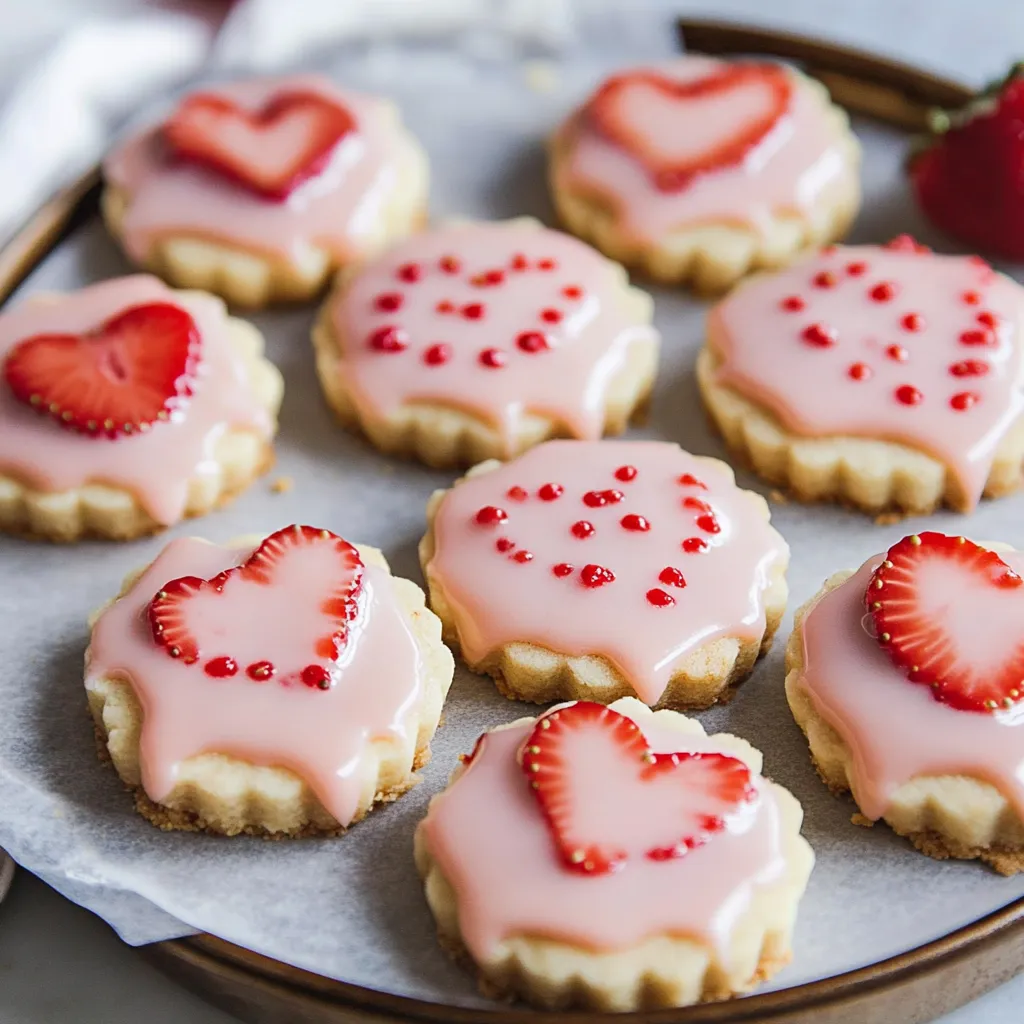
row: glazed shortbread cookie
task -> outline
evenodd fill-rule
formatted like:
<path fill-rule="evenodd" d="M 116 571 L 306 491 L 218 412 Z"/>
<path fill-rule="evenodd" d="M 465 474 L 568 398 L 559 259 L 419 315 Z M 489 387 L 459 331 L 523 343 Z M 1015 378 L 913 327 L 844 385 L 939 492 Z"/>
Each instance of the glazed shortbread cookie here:
<path fill-rule="evenodd" d="M 501 223 L 457 223 L 419 235 L 396 247 L 364 271 L 343 275 L 314 332 L 318 373 L 327 399 L 343 424 L 362 431 L 385 452 L 415 456 L 433 466 L 469 465 L 488 458 L 508 458 L 551 436 L 598 438 L 604 433 L 620 433 L 646 402 L 655 378 L 659 339 L 651 324 L 652 302 L 648 295 L 629 286 L 624 270 L 576 240 L 525 218 Z"/>
<path fill-rule="evenodd" d="M 426 215 L 428 176 L 426 156 L 402 125 L 397 110 L 389 101 L 340 89 L 321 75 L 296 75 L 223 84 L 187 95 L 163 124 L 127 139 L 105 159 L 103 213 L 110 230 L 134 261 L 156 272 L 174 284 L 217 292 L 236 304 L 256 307 L 275 301 L 307 299 L 317 293 L 337 267 L 364 261 L 420 225 Z"/>
<path fill-rule="evenodd" d="M 977 545 L 961 537 L 925 533 L 900 540 L 887 554 L 872 557 L 857 571 L 839 572 L 800 612 L 787 651 L 787 694 L 792 713 L 808 738 L 812 758 L 825 783 L 835 792 L 850 790 L 861 813 L 853 820 L 867 825 L 881 818 L 924 853 L 936 858 L 980 858 L 1005 875 L 1024 869 L 1024 704 L 1024 657 L 1021 636 L 1024 626 L 1024 555 L 1002 544 Z"/>
<path fill-rule="evenodd" d="M 730 448 L 766 480 L 789 489 L 801 500 L 837 500 L 877 513 L 891 509 L 924 514 L 943 503 L 968 512 L 982 496 L 1002 496 L 1020 487 L 1024 447 L 1022 331 L 1024 327 L 1024 289 L 975 257 L 935 255 L 904 236 L 888 246 L 833 247 L 781 273 L 749 281 L 710 312 L 707 345 L 698 358 L 698 378 L 705 405 Z"/>
<path fill-rule="evenodd" d="M 736 996 L 772 975 L 791 958 L 790 937 L 797 908 L 813 864 L 813 852 L 799 833 L 803 810 L 787 791 L 760 776 L 761 754 L 743 740 L 725 733 L 707 737 L 698 723 L 672 711 L 652 712 L 634 698 L 624 698 L 609 707 L 588 703 L 561 705 L 538 719 L 526 719 L 486 732 L 444 792 L 434 798 L 416 834 L 416 859 L 443 946 L 474 964 L 484 992 L 499 997 L 516 996 L 544 1007 L 626 1011 L 678 1006 Z"/>
<path fill-rule="evenodd" d="M 241 491 L 273 461 L 272 439 L 283 389 L 280 373 L 262 357 L 263 337 L 249 323 L 227 316 L 222 301 L 204 293 L 171 291 L 155 278 L 140 275 L 103 282 L 68 294 L 36 294 L 0 318 L 0 530 L 65 542 L 89 536 L 126 540 L 169 526 L 185 516 L 203 515 Z"/>
<path fill-rule="evenodd" d="M 98 733 L 121 779 L 136 792 L 138 811 L 161 828 L 293 835 L 338 832 L 362 818 L 376 803 L 395 799 L 416 782 L 415 770 L 429 760 L 429 747 L 453 673 L 453 659 L 441 641 L 438 619 L 424 607 L 423 591 L 407 580 L 393 577 L 381 553 L 352 545 L 325 530 L 293 525 L 264 539 L 249 537 L 224 547 L 191 538 L 173 540 L 149 567 L 128 577 L 120 596 L 96 616 L 86 657 L 86 690 Z"/>
<path fill-rule="evenodd" d="M 669 442 L 593 442 L 551 441 L 507 464 L 483 463 L 450 490 L 436 492 L 428 507 L 429 530 L 419 548 L 432 606 L 443 622 L 445 640 L 458 649 L 471 669 L 492 675 L 499 691 L 510 698 L 540 702 L 578 698 L 606 703 L 633 694 L 651 706 L 702 708 L 729 697 L 770 644 L 785 609 L 788 546 L 770 524 L 767 505 L 759 495 L 736 488 L 731 469 L 716 460 L 694 457 Z"/>
<path fill-rule="evenodd" d="M 565 225 L 612 257 L 667 283 L 686 282 L 703 291 L 721 291 L 755 268 L 784 266 L 801 250 L 843 237 L 859 206 L 859 149 L 843 111 L 831 104 L 824 88 L 792 69 L 775 64 L 723 61 L 701 56 L 687 56 L 659 66 L 626 71 L 609 78 L 558 130 L 551 142 L 550 177 L 555 204 Z"/>

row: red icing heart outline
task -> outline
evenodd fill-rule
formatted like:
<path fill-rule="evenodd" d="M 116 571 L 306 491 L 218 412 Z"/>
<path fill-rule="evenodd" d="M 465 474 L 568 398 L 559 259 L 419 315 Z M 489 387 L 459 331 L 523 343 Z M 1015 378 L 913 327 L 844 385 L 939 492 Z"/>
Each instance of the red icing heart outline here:
<path fill-rule="evenodd" d="M 147 615 L 155 642 L 165 648 L 169 656 L 180 660 L 187 665 L 197 665 L 204 659 L 206 673 L 217 678 L 234 676 L 242 669 L 255 682 L 275 677 L 286 686 L 299 681 L 307 686 L 327 690 L 331 685 L 330 663 L 341 657 L 349 640 L 351 623 L 358 617 L 362 594 L 363 563 L 356 547 L 330 532 L 307 526 L 293 525 L 268 536 L 243 564 L 229 569 L 208 580 L 192 576 L 181 577 L 165 584 L 148 606 Z M 295 668 L 275 666 L 264 658 L 241 667 L 228 651 L 203 652 L 188 626 L 188 602 L 200 592 L 224 595 L 226 585 L 273 586 L 277 567 L 297 548 L 310 545 L 324 546 L 324 557 L 336 557 L 338 561 L 337 585 L 319 607 L 329 626 L 317 641 L 309 663 Z"/>
<path fill-rule="evenodd" d="M 657 188 L 666 193 L 679 192 L 689 186 L 697 175 L 734 166 L 742 161 L 748 152 L 762 141 L 789 106 L 793 88 L 792 80 L 781 66 L 771 64 L 735 63 L 695 80 L 677 81 L 653 71 L 636 71 L 614 76 L 605 82 L 587 105 L 586 116 L 595 129 L 607 139 L 626 150 L 645 166 Z M 654 89 L 676 101 L 689 103 L 745 87 L 753 83 L 761 84 L 771 92 L 771 112 L 730 132 L 730 125 L 723 126 L 722 141 L 700 157 L 674 163 L 659 160 L 651 151 L 648 138 L 621 115 L 617 105 L 626 91 L 637 86 Z"/>
<path fill-rule="evenodd" d="M 358 129 L 355 116 L 341 104 L 314 91 L 291 90 L 278 93 L 256 110 L 246 110 L 227 97 L 209 93 L 197 93 L 186 98 L 163 127 L 163 136 L 174 155 L 181 159 L 196 163 L 232 180 L 267 199 L 283 201 L 300 185 L 323 170 L 334 150 L 344 137 Z M 311 120 L 304 135 L 296 140 L 293 153 L 284 153 L 284 164 L 278 139 L 273 146 L 261 145 L 266 158 L 261 168 L 258 155 L 240 152 L 230 136 L 239 136 L 259 153 L 262 140 L 290 120 L 301 116 Z"/>
<path fill-rule="evenodd" d="M 541 716 L 522 747 L 521 765 L 566 868 L 587 875 L 598 875 L 620 869 L 639 851 L 648 860 L 661 861 L 681 857 L 707 842 L 726 827 L 726 817 L 757 798 L 749 767 L 739 759 L 719 753 L 701 752 L 653 753 L 640 727 L 633 720 L 601 704 L 578 701 Z M 665 820 L 664 840 L 641 851 L 629 849 L 614 807 L 608 807 L 601 826 L 607 825 L 606 833 L 589 832 L 575 817 L 580 790 L 573 791 L 573 772 L 587 773 L 585 792 L 602 801 L 607 794 L 622 794 L 622 772 L 631 784 L 665 786 L 670 796 L 677 785 L 685 791 L 703 790 L 696 808 L 680 808 L 684 821 Z M 585 731 L 607 746 L 607 751 L 580 764 L 563 756 L 566 739 Z M 594 773 L 605 773 L 607 784 L 595 783 Z"/>

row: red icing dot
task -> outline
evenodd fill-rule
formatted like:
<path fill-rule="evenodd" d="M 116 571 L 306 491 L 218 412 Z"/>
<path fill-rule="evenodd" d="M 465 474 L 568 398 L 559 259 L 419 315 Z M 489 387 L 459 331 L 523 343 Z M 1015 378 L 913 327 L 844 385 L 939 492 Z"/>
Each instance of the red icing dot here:
<path fill-rule="evenodd" d="M 834 254 L 837 250 L 837 246 L 834 244 L 829 244 L 821 248 L 821 253 L 824 255 L 830 255 Z"/>
<path fill-rule="evenodd" d="M 873 373 L 872 369 L 865 363 L 859 362 L 851 365 L 848 370 L 848 376 L 854 380 L 859 381 L 869 380 Z"/>
<path fill-rule="evenodd" d="M 525 271 L 528 267 L 528 261 L 525 255 L 521 253 L 516 253 L 513 257 L 510 264 L 512 269 L 518 271 Z"/>
<path fill-rule="evenodd" d="M 717 520 L 713 514 L 705 514 L 698 517 L 696 521 L 696 525 L 705 532 L 713 534 L 719 533 L 721 528 Z"/>
<path fill-rule="evenodd" d="M 678 479 L 678 483 L 687 486 L 694 486 L 704 490 L 707 489 L 706 485 L 692 474 L 688 473 L 683 473 Z"/>
<path fill-rule="evenodd" d="M 815 287 L 822 288 L 833 288 L 837 283 L 837 278 L 831 271 L 821 271 L 812 278 L 812 283 Z"/>
<path fill-rule="evenodd" d="M 541 500 L 548 501 L 552 501 L 558 499 L 564 493 L 564 488 L 560 485 L 556 483 L 546 483 L 539 488 L 538 492 L 538 496 Z"/>
<path fill-rule="evenodd" d="M 474 276 L 470 281 L 473 286 L 480 287 L 496 286 L 503 283 L 505 278 L 504 271 L 497 269 L 493 269 L 481 273 Z"/>
<path fill-rule="evenodd" d="M 967 291 L 962 294 L 961 298 L 964 303 L 970 305 L 979 305 L 982 300 L 982 296 L 977 291 Z"/>
<path fill-rule="evenodd" d="M 513 560 L 519 563 L 526 563 L 533 560 L 533 554 L 527 550 L 518 550 L 512 557 Z"/>
<path fill-rule="evenodd" d="M 989 311 L 983 311 L 977 315 L 976 319 L 978 323 L 990 328 L 995 329 L 999 326 L 1000 322 L 999 318 L 993 313 Z"/>
<path fill-rule="evenodd" d="M 867 263 L 862 261 L 856 261 L 848 264 L 846 268 L 847 273 L 852 276 L 862 276 L 868 269 Z"/>
<path fill-rule="evenodd" d="M 640 515 L 631 513 L 624 516 L 620 521 L 622 527 L 627 530 L 637 532 L 647 532 L 650 528 L 650 523 L 646 518 Z"/>
<path fill-rule="evenodd" d="M 475 520 L 478 524 L 488 526 L 496 525 L 506 521 L 508 517 L 506 512 L 501 508 L 493 506 L 484 506 L 476 512 Z"/>
<path fill-rule="evenodd" d="M 629 482 L 635 479 L 638 472 L 636 468 L 630 465 L 624 465 L 615 470 L 615 478 L 623 482 Z"/>
<path fill-rule="evenodd" d="M 923 394 L 916 388 L 910 385 L 903 385 L 896 389 L 895 394 L 896 399 L 903 404 L 912 406 L 920 403 L 923 399 Z"/>
<path fill-rule="evenodd" d="M 601 507 L 611 504 L 615 504 L 622 500 L 624 496 L 622 492 L 614 489 L 608 489 L 600 491 L 590 491 L 583 495 L 583 502 L 590 507 Z"/>
<path fill-rule="evenodd" d="M 921 314 L 912 312 L 904 315 L 901 319 L 901 326 L 906 330 L 910 332 L 918 332 L 924 329 L 926 325 L 926 320 Z"/>
<path fill-rule="evenodd" d="M 967 411 L 980 400 L 980 396 L 972 392 L 962 392 L 954 395 L 950 400 L 950 404 L 954 410 L 961 411 Z"/>
<path fill-rule="evenodd" d="M 422 269 L 420 265 L 415 263 L 407 263 L 398 268 L 397 274 L 400 279 L 406 282 L 413 283 L 419 281 L 422 276 Z"/>
<path fill-rule="evenodd" d="M 275 669 L 271 662 L 264 660 L 250 664 L 245 671 L 249 677 L 255 681 L 264 681 L 269 679 L 274 675 Z"/>
<path fill-rule="evenodd" d="M 683 500 L 683 507 L 689 509 L 705 513 L 712 512 L 711 506 L 705 502 L 694 497 L 688 497 Z"/>
<path fill-rule="evenodd" d="M 329 689 L 330 685 L 330 677 L 326 669 L 318 665 L 307 665 L 303 670 L 301 674 L 301 678 L 304 684 L 311 688 L 316 688 L 324 690 Z"/>
<path fill-rule="evenodd" d="M 527 490 L 519 486 L 513 486 L 507 491 L 506 495 L 509 499 L 517 501 L 523 501 L 527 500 L 528 496 Z"/>
<path fill-rule="evenodd" d="M 480 351 L 478 358 L 480 363 L 484 366 L 490 368 L 503 368 L 506 362 L 506 356 L 502 350 L 495 348 L 490 348 Z"/>
<path fill-rule="evenodd" d="M 441 365 L 448 361 L 452 355 L 452 351 L 451 346 L 443 343 L 437 343 L 428 347 L 424 352 L 423 359 L 426 364 L 434 366 Z"/>
<path fill-rule="evenodd" d="M 652 605 L 658 607 L 667 607 L 675 604 L 675 599 L 668 593 L 658 588 L 654 588 L 647 591 L 646 597 L 648 602 Z"/>
<path fill-rule="evenodd" d="M 989 369 L 989 365 L 982 360 L 969 359 L 955 363 L 950 366 L 949 371 L 952 375 L 959 377 L 972 376 L 982 376 L 988 373 Z"/>
<path fill-rule="evenodd" d="M 461 269 L 462 265 L 460 260 L 456 257 L 452 255 L 444 255 L 439 261 L 440 269 L 444 272 L 450 274 L 458 273 Z"/>
<path fill-rule="evenodd" d="M 691 537 L 684 540 L 681 545 L 682 549 L 688 553 L 705 553 L 708 549 L 708 544 L 704 539 L 697 537 Z"/>
<path fill-rule="evenodd" d="M 659 579 L 662 583 L 679 588 L 683 588 L 687 585 L 684 575 L 678 568 L 672 567 L 665 567 L 659 575 Z"/>
<path fill-rule="evenodd" d="M 461 310 L 462 316 L 468 319 L 478 320 L 483 317 L 485 309 L 484 305 L 480 303 L 471 303 L 463 306 Z"/>
<path fill-rule="evenodd" d="M 581 287 L 574 285 L 563 287 L 562 292 L 563 296 L 569 299 L 576 300 L 581 298 L 583 294 L 583 290 Z"/>
<path fill-rule="evenodd" d="M 377 351 L 393 353 L 405 350 L 408 345 L 408 337 L 405 331 L 395 326 L 387 326 L 378 329 L 371 334 L 368 343 L 371 348 Z"/>
<path fill-rule="evenodd" d="M 868 294 L 873 301 L 884 302 L 890 301 L 897 295 L 897 289 L 894 283 L 890 282 L 881 282 L 873 287 Z"/>
<path fill-rule="evenodd" d="M 455 311 L 455 305 L 449 300 L 443 300 L 438 302 L 435 308 L 439 314 L 449 314 Z"/>
<path fill-rule="evenodd" d="M 961 333 L 959 337 L 960 344 L 974 346 L 988 346 L 993 345 L 997 342 L 990 330 L 972 329 Z"/>
<path fill-rule="evenodd" d="M 558 563 L 552 567 L 552 571 L 555 576 L 561 578 L 571 575 L 574 570 L 573 564 L 565 563 Z"/>
<path fill-rule="evenodd" d="M 550 348 L 550 344 L 546 335 L 538 331 L 528 331 L 519 334 L 516 340 L 517 347 L 521 350 L 528 353 L 535 353 L 544 351 Z"/>
<path fill-rule="evenodd" d="M 602 586 L 615 580 L 614 573 L 610 570 L 599 565 L 593 564 L 587 564 L 581 570 L 580 575 L 582 583 L 587 587 L 594 588 Z"/>
<path fill-rule="evenodd" d="M 500 537 L 495 543 L 496 550 L 501 553 L 506 553 L 515 547 L 515 542 L 506 537 Z"/>
<path fill-rule="evenodd" d="M 375 298 L 374 305 L 377 310 L 384 312 L 393 312 L 399 310 L 403 303 L 403 296 L 399 293 L 382 293 Z"/>
<path fill-rule="evenodd" d="M 785 298 L 781 300 L 780 305 L 783 310 L 791 312 L 798 312 L 803 310 L 806 305 L 805 301 L 799 296 L 793 295 Z"/>
<path fill-rule="evenodd" d="M 911 235 L 905 233 L 897 236 L 884 245 L 884 248 L 888 250 L 923 254 L 931 252 L 930 248 L 916 241 Z"/>
<path fill-rule="evenodd" d="M 572 525 L 571 530 L 574 536 L 580 539 L 585 539 L 590 537 L 596 532 L 594 526 L 588 521 L 581 520 L 576 522 Z"/>
<path fill-rule="evenodd" d="M 909 358 L 909 353 L 904 347 L 896 344 L 892 344 L 886 347 L 886 355 L 891 359 L 898 362 L 906 362 Z"/>
<path fill-rule="evenodd" d="M 558 323 L 563 319 L 563 315 L 559 310 L 551 308 L 542 309 L 540 316 L 542 320 L 548 323 Z"/>
<path fill-rule="evenodd" d="M 805 341 L 817 347 L 829 347 L 835 344 L 837 340 L 837 333 L 835 329 L 827 325 L 820 323 L 813 323 L 804 329 L 802 336 Z"/>
<path fill-rule="evenodd" d="M 544 271 L 550 271 L 556 269 L 557 263 L 552 259 L 547 258 L 537 261 L 537 269 Z"/>
<path fill-rule="evenodd" d="M 216 678 L 224 678 L 234 676 L 238 670 L 237 662 L 232 658 L 228 656 L 224 656 L 213 659 L 206 663 L 205 668 L 205 672 L 209 675 Z"/>

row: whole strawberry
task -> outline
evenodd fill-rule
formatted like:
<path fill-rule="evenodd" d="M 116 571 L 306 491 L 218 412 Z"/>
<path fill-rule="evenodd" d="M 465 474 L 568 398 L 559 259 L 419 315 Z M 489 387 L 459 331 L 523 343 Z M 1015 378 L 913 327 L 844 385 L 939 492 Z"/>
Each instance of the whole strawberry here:
<path fill-rule="evenodd" d="M 930 117 L 930 135 L 910 161 L 909 172 L 919 204 L 931 220 L 950 235 L 982 252 L 1014 261 L 1024 261 L 1024 63 L 1015 65 L 1005 80 L 992 85 L 968 105 L 954 112 L 934 110 Z"/>

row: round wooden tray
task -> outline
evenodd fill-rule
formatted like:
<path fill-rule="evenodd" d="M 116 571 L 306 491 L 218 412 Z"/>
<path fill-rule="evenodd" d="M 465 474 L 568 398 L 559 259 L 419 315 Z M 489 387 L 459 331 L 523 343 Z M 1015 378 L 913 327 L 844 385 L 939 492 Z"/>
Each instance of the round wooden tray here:
<path fill-rule="evenodd" d="M 1024 898 L 939 939 L 873 965 L 815 982 L 733 1001 L 674 1010 L 618 1015 L 607 1019 L 628 1024 L 858 1024 L 918 1024 L 952 1010 L 1024 970 Z M 538 1012 L 518 1007 L 468 1009 L 427 1002 L 328 979 L 275 961 L 206 934 L 142 947 L 141 955 L 184 985 L 244 1020 L 266 1024 L 367 1024 L 385 1022 L 447 1024 L 594 1024 L 595 1014 Z M 872 55 L 805 38 L 722 23 L 683 20 L 679 27 L 688 50 L 722 54 L 763 54 L 794 61 L 827 85 L 836 101 L 851 111 L 909 130 L 922 128 L 929 106 L 955 106 L 969 99 L 972 92 L 959 84 Z M 92 172 L 40 210 L 0 255 L 0 300 L 4 301 L 37 263 L 77 224 L 97 214 L 98 173 Z M 5 889 L 5 857 L 0 850 L 0 899 Z"/>

